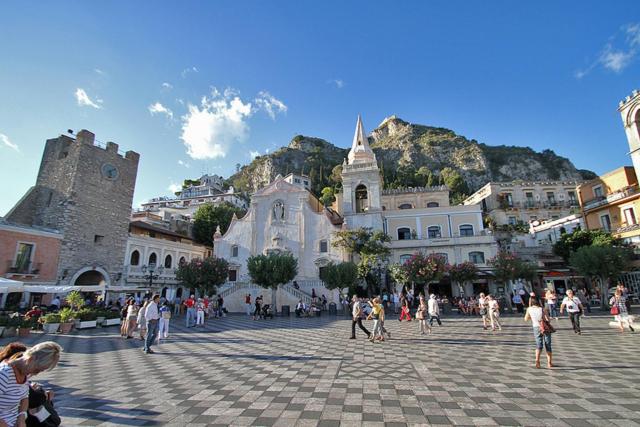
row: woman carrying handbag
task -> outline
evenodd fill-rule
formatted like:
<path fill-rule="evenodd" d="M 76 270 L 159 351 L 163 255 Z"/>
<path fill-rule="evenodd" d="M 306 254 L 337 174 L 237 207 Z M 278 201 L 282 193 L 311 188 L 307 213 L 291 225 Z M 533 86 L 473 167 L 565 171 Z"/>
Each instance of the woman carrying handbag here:
<path fill-rule="evenodd" d="M 619 325 L 620 332 L 624 332 L 624 323 L 626 322 L 631 332 L 634 332 L 632 317 L 628 313 L 626 299 L 622 293 L 620 289 L 616 289 L 615 294 L 610 300 L 609 303 L 611 307 L 611 314 L 614 315 L 615 320 Z"/>
<path fill-rule="evenodd" d="M 531 320 L 533 329 L 533 333 L 536 345 L 535 354 L 535 367 L 540 369 L 540 357 L 543 347 L 546 351 L 547 359 L 547 368 L 553 368 L 552 357 L 551 334 L 555 331 L 550 322 L 549 312 L 543 310 L 534 294 L 532 295 L 529 302 L 529 306 L 525 314 L 524 320 L 527 321 Z"/>

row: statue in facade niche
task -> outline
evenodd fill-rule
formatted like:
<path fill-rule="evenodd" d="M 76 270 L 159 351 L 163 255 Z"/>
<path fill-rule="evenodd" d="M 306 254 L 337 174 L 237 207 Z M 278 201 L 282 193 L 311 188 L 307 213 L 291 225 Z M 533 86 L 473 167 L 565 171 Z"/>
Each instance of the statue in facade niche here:
<path fill-rule="evenodd" d="M 273 206 L 272 211 L 272 217 L 274 221 L 284 221 L 285 217 L 285 212 L 284 203 L 281 201 L 276 201 Z"/>

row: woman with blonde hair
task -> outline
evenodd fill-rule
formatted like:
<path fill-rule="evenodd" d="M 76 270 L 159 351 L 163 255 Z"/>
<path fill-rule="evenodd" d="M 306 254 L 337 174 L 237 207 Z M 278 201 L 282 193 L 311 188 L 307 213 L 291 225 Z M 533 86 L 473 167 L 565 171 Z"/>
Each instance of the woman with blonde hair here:
<path fill-rule="evenodd" d="M 59 361 L 62 348 L 56 342 L 42 342 L 26 350 L 21 357 L 9 361 L 0 365 L 0 426 L 25 426 L 28 406 L 29 386 L 28 378 L 55 367 Z"/>

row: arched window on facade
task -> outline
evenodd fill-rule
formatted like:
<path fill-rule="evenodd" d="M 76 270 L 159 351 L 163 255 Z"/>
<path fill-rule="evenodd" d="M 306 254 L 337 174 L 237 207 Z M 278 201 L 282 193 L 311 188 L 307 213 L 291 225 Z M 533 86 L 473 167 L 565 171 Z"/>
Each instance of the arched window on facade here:
<path fill-rule="evenodd" d="M 401 265 L 405 263 L 410 259 L 412 255 L 410 254 L 404 254 L 399 256 L 399 261 Z"/>
<path fill-rule="evenodd" d="M 167 255 L 165 258 L 164 265 L 165 268 L 171 268 L 172 266 L 172 259 L 171 255 Z"/>
<path fill-rule="evenodd" d="M 138 250 L 134 250 L 131 254 L 130 259 L 130 265 L 135 266 L 139 265 L 140 261 L 140 254 Z"/>
<path fill-rule="evenodd" d="M 404 227 L 403 228 L 399 228 L 397 232 L 398 234 L 398 240 L 410 240 L 411 238 L 411 232 L 410 228 Z"/>
<path fill-rule="evenodd" d="M 429 239 L 440 238 L 442 237 L 441 228 L 440 226 L 436 225 L 432 226 L 427 227 L 427 234 Z"/>
<path fill-rule="evenodd" d="M 234 257 L 238 257 L 238 247 L 237 245 L 233 245 L 231 248 L 231 256 Z"/>
<path fill-rule="evenodd" d="M 428 202 L 426 205 L 427 208 L 432 208 L 439 207 L 439 203 L 437 202 Z"/>
<path fill-rule="evenodd" d="M 469 261 L 475 264 L 484 264 L 485 262 L 484 253 L 480 251 L 469 252 Z"/>
<path fill-rule="evenodd" d="M 157 263 L 157 255 L 155 253 L 151 253 L 149 257 L 148 264 L 149 265 L 156 265 Z"/>
<path fill-rule="evenodd" d="M 179 265 L 182 265 L 186 263 L 186 260 L 184 256 L 182 257 L 180 257 L 179 261 Z"/>
<path fill-rule="evenodd" d="M 408 203 L 403 203 L 398 206 L 398 209 L 404 210 L 405 209 L 411 209 L 413 208 L 412 204 Z"/>
<path fill-rule="evenodd" d="M 365 185 L 361 184 L 357 186 L 355 191 L 356 213 L 362 213 L 367 211 L 369 207 L 368 196 L 368 191 Z"/>
<path fill-rule="evenodd" d="M 462 237 L 466 237 L 473 236 L 474 234 L 473 226 L 469 224 L 459 225 L 460 236 Z"/>

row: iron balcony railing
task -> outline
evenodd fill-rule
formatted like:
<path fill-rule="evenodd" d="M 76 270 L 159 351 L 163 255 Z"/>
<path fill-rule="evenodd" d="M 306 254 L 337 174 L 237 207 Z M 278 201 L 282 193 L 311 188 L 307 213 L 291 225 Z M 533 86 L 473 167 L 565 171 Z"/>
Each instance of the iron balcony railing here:
<path fill-rule="evenodd" d="M 591 210 L 626 198 L 634 195 L 638 194 L 638 189 L 637 185 L 632 187 L 628 187 L 619 191 L 614 192 L 605 196 L 599 196 L 592 199 L 584 203 L 584 210 Z"/>

